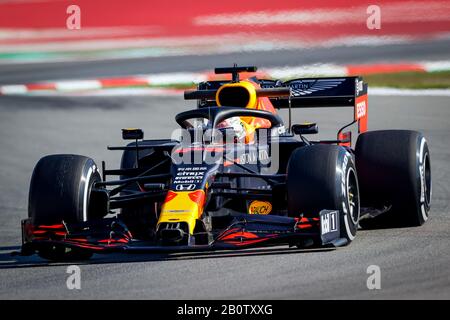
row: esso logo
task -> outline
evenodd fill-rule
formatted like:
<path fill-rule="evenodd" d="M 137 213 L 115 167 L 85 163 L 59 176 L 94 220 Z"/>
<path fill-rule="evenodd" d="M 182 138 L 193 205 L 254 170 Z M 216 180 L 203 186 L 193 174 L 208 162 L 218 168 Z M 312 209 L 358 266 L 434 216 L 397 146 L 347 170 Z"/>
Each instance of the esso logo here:
<path fill-rule="evenodd" d="M 362 101 L 362 102 L 357 103 L 356 108 L 357 115 L 357 119 L 361 119 L 360 118 L 365 116 L 366 114 L 366 101 Z"/>

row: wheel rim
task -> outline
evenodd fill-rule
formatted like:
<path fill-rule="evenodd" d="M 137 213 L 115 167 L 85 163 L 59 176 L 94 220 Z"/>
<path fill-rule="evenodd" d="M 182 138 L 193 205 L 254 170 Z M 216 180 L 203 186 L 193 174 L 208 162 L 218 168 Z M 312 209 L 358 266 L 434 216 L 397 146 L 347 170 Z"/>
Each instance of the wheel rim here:
<path fill-rule="evenodd" d="M 360 212 L 359 197 L 359 192 L 358 185 L 355 172 L 353 168 L 350 168 L 347 173 L 347 202 L 349 211 L 349 215 L 354 225 L 358 224 Z"/>

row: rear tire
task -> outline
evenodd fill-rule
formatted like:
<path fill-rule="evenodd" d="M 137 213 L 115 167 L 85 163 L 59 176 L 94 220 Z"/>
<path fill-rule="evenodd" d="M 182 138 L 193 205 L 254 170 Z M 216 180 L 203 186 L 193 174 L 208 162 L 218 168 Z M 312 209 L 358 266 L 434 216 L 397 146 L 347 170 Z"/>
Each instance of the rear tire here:
<path fill-rule="evenodd" d="M 423 135 L 419 132 L 406 130 L 384 130 L 368 132 L 360 135 L 355 148 L 356 162 L 360 180 L 361 196 L 362 205 L 366 207 L 374 207 L 391 206 L 390 211 L 374 218 L 361 220 L 361 226 L 365 228 L 404 227 L 419 226 L 426 222 L 428 218 L 431 200 L 431 178 L 430 155 L 427 143 Z"/>
<path fill-rule="evenodd" d="M 30 185 L 28 215 L 34 225 L 44 225 L 58 224 L 62 222 L 73 223 L 88 221 L 95 213 L 89 211 L 90 203 L 90 194 L 93 184 L 101 179 L 94 161 L 87 157 L 76 155 L 50 155 L 40 159 L 33 172 Z M 50 245 L 48 248 L 43 248 L 39 254 L 42 258 L 54 260 L 70 260 L 85 259 L 89 258 L 92 254 L 75 250 L 64 250 Z"/>
<path fill-rule="evenodd" d="M 357 174 L 352 155 L 344 147 L 325 145 L 313 145 L 299 148 L 293 152 L 288 164 L 287 189 L 288 203 L 288 211 L 290 216 L 297 217 L 302 214 L 307 217 L 317 217 L 322 209 L 340 210 L 340 226 L 341 238 L 346 238 L 348 244 L 355 238 L 357 230 L 360 210 L 359 203 L 359 191 Z"/>

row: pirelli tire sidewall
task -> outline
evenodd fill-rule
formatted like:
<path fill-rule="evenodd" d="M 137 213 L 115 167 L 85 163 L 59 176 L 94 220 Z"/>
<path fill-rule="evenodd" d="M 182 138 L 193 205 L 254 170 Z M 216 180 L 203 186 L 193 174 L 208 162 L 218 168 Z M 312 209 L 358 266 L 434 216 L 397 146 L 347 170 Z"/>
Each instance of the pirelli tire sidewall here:
<path fill-rule="evenodd" d="M 430 154 L 427 141 L 423 135 L 419 135 L 417 142 L 417 146 L 419 151 L 416 155 L 417 171 L 418 171 L 417 186 L 419 197 L 418 195 L 417 201 L 419 209 L 418 219 L 420 225 L 424 223 L 428 220 L 431 203 L 432 193 L 431 165 Z"/>
<path fill-rule="evenodd" d="M 352 154 L 344 148 L 340 147 L 339 149 L 338 158 L 336 162 L 337 167 L 336 174 L 336 189 L 338 192 L 336 195 L 336 201 L 337 207 L 340 211 L 340 231 L 341 237 L 345 238 L 350 242 L 355 239 L 358 227 L 360 214 L 359 191 L 359 187 L 356 167 L 353 154 Z"/>
<path fill-rule="evenodd" d="M 339 145 L 317 145 L 301 147 L 294 151 L 290 158 L 288 166 L 287 189 L 288 209 L 289 215 L 295 217 L 302 214 L 308 217 L 317 217 L 320 211 L 325 209 L 332 210 L 339 210 L 340 220 L 340 232 L 341 238 L 346 238 L 349 243 L 355 238 L 358 226 L 360 210 L 359 201 L 359 186 L 353 154 L 347 149 Z M 353 195 L 352 200 L 356 207 L 351 209 L 349 198 L 350 190 Z"/>

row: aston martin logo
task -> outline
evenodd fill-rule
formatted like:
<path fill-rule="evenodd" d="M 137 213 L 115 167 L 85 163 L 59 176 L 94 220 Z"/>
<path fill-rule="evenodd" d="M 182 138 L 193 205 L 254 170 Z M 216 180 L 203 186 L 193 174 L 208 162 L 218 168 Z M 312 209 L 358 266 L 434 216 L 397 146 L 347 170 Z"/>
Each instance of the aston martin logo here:
<path fill-rule="evenodd" d="M 341 84 L 345 79 L 339 78 L 341 79 L 322 79 L 300 80 L 294 80 L 288 83 L 292 90 L 292 96 L 302 96 L 314 93 L 320 91 L 328 89 L 334 88 Z"/>

